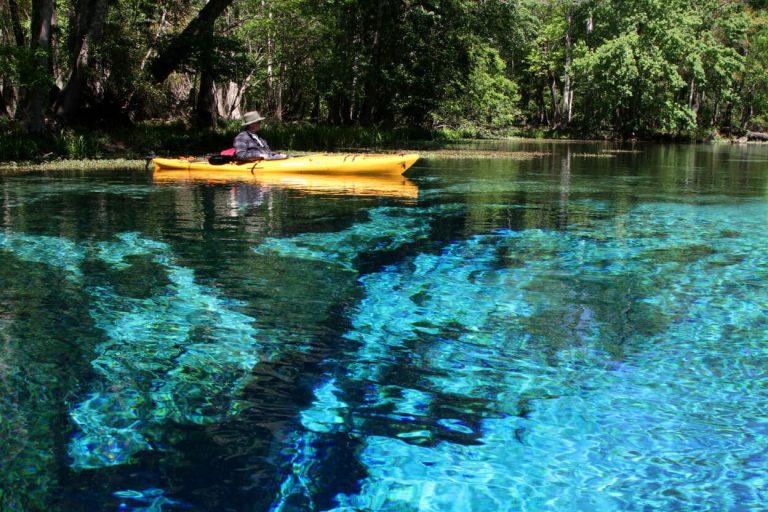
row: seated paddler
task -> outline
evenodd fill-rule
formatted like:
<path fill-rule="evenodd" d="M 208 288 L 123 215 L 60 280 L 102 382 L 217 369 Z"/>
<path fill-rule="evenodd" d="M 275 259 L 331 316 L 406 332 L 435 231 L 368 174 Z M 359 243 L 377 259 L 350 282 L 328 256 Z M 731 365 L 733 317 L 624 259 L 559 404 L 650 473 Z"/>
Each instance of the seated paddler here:
<path fill-rule="evenodd" d="M 235 138 L 233 144 L 235 151 L 235 160 L 241 162 L 246 161 L 286 159 L 287 155 L 273 152 L 265 139 L 259 136 L 258 133 L 261 127 L 261 121 L 265 119 L 258 111 L 252 111 L 246 113 L 243 117 L 242 123 L 243 131 L 238 134 Z"/>

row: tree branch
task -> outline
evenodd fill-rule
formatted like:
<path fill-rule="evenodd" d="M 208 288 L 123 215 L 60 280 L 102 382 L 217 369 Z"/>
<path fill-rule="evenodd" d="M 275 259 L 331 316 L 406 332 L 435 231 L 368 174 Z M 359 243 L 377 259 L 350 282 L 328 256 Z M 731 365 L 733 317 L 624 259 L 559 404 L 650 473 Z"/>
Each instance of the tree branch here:
<path fill-rule="evenodd" d="M 190 23 L 171 42 L 157 57 L 150 65 L 149 69 L 153 79 L 157 83 L 162 83 L 176 68 L 182 61 L 190 55 L 196 46 L 196 41 L 204 36 L 206 32 L 210 31 L 213 25 L 218 18 L 234 0 L 210 0 Z"/>

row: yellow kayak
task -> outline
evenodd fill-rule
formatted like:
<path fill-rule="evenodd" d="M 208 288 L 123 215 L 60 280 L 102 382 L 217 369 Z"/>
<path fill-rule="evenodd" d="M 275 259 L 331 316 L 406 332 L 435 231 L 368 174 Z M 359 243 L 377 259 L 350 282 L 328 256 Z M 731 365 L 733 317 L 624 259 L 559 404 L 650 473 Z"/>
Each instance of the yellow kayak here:
<path fill-rule="evenodd" d="M 273 173 L 303 174 L 308 173 L 317 174 L 336 173 L 349 175 L 360 174 L 380 174 L 400 175 L 413 165 L 420 157 L 416 154 L 314 154 L 310 155 L 276 160 L 265 160 L 243 163 L 231 163 L 220 165 L 213 165 L 206 160 L 159 158 L 154 159 L 154 170 L 159 173 L 172 170 L 203 171 L 215 172 L 220 171 L 246 173 L 244 174 Z"/>
<path fill-rule="evenodd" d="M 221 166 L 209 166 L 217 170 L 164 170 L 153 175 L 155 183 L 167 183 L 197 181 L 212 183 L 250 182 L 283 188 L 293 189 L 312 194 L 383 196 L 411 200 L 418 198 L 418 186 L 404 176 L 392 174 L 370 174 L 326 173 L 307 173 L 251 172 L 220 170 Z"/>

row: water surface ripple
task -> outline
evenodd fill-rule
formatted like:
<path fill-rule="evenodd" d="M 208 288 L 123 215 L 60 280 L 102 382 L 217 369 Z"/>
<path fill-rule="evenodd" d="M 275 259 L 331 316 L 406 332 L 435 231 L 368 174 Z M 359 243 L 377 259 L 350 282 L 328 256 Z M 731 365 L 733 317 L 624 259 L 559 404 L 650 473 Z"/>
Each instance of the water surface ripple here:
<path fill-rule="evenodd" d="M 0 484 L 0 510 L 241 511 L 757 511 L 768 503 L 768 155 L 766 147 L 581 145 L 511 142 L 498 145 L 537 151 L 533 160 L 432 160 L 419 163 L 408 174 L 419 187 L 419 200 L 283 188 L 259 183 L 154 183 L 149 175 L 112 173 L 0 176 Z"/>

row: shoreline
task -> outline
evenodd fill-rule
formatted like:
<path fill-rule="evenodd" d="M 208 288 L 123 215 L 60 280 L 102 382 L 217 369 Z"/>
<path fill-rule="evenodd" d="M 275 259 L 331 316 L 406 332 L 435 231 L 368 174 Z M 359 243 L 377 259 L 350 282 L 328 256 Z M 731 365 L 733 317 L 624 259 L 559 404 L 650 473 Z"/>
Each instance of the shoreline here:
<path fill-rule="evenodd" d="M 151 171 L 151 161 L 146 158 L 113 157 L 109 158 L 59 159 L 42 162 L 26 161 L 10 161 L 0 162 L 0 174 L 10 174 L 18 172 L 110 170 Z M 522 150 L 445 148 L 429 149 L 416 147 L 407 149 L 393 150 L 361 148 L 340 151 L 292 151 L 290 156 L 301 156 L 313 153 L 388 153 L 399 152 L 418 153 L 421 160 L 494 159 L 526 160 L 543 157 L 552 154 L 548 151 Z M 605 143 L 630 145 L 656 143 L 645 141 L 624 141 L 557 139 L 514 138 L 486 139 L 484 141 L 519 142 L 534 144 L 596 144 Z M 766 141 L 754 141 L 719 140 L 707 142 L 690 142 L 686 145 L 718 145 L 759 146 L 768 145 Z M 572 156 L 590 158 L 613 158 L 617 153 L 638 150 L 603 149 L 593 152 L 577 152 Z M 481 141 L 471 140 L 463 140 L 454 142 L 471 144 Z"/>

